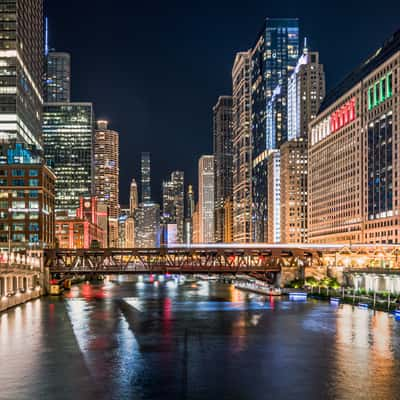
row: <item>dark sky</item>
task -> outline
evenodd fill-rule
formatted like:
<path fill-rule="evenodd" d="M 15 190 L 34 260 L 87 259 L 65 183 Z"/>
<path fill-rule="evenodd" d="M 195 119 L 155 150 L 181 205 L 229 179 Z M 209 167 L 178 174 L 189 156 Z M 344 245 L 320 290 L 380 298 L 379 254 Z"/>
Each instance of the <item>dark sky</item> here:
<path fill-rule="evenodd" d="M 301 37 L 308 36 L 309 47 L 320 52 L 320 59 L 325 66 L 328 90 L 348 72 L 380 46 L 383 40 L 400 27 L 400 0 L 374 1 L 370 0 L 324 1 L 262 1 L 210 0 L 194 1 L 160 0 L 146 1 L 124 0 L 120 1 L 100 0 L 47 0 L 46 13 L 50 20 L 50 45 L 60 51 L 70 52 L 72 56 L 72 101 L 93 101 L 97 118 L 108 118 L 111 122 L 111 127 L 120 132 L 120 204 L 128 203 L 129 184 L 132 176 L 139 180 L 140 151 L 150 151 L 152 155 L 152 187 L 154 198 L 158 201 L 162 180 L 174 169 L 184 170 L 186 183 L 197 183 L 197 160 L 200 155 L 212 153 L 212 107 L 220 94 L 231 94 L 231 70 L 235 52 L 251 48 L 265 17 L 299 17 Z"/>

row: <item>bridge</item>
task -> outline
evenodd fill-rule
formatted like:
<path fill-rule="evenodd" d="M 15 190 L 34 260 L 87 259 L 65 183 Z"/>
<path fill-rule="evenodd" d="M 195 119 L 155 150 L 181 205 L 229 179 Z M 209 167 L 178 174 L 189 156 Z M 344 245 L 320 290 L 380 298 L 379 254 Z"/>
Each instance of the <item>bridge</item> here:
<path fill-rule="evenodd" d="M 225 245 L 196 245 L 183 247 L 175 246 L 152 249 L 81 249 L 77 250 L 63 249 L 45 250 L 45 266 L 52 273 L 75 274 L 75 275 L 92 273 L 105 274 L 159 274 L 170 273 L 183 274 L 206 273 L 220 274 L 227 273 L 279 273 L 283 268 L 297 269 L 301 267 L 310 267 L 314 265 L 322 265 L 321 252 L 316 249 L 296 246 L 238 245 Z"/>

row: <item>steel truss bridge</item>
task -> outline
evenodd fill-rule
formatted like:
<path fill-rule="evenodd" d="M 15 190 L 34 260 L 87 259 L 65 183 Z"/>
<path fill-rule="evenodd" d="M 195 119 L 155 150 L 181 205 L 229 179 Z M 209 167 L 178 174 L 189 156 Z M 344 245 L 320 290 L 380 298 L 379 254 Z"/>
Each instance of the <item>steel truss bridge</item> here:
<path fill-rule="evenodd" d="M 278 273 L 284 268 L 291 268 L 295 269 L 322 265 L 321 252 L 316 249 L 306 247 L 290 246 L 247 245 L 242 246 L 237 245 L 211 245 L 180 247 L 163 247 L 155 249 L 58 249 L 46 250 L 44 256 L 44 267 L 48 268 L 50 273 L 56 273 L 80 275 L 93 273 L 100 274 L 162 274 L 166 273 L 177 274 L 191 274 L 198 273 L 216 274 L 235 273 L 254 274 Z"/>

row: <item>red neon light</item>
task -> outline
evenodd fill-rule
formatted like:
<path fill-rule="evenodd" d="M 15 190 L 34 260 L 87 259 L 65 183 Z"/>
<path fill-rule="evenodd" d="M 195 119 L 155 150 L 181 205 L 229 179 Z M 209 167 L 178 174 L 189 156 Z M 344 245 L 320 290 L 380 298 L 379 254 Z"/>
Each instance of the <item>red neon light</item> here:
<path fill-rule="evenodd" d="M 355 99 L 353 98 L 346 103 L 339 109 L 330 115 L 330 121 L 331 133 L 335 132 L 341 128 L 347 125 L 355 119 Z"/>

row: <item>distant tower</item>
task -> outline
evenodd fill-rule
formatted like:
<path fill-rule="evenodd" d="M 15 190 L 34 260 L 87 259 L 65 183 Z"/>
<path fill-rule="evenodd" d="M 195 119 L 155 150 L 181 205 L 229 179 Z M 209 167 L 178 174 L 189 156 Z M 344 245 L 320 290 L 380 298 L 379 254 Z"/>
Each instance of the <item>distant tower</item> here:
<path fill-rule="evenodd" d="M 184 243 L 189 244 L 193 242 L 193 215 L 195 211 L 195 207 L 194 194 L 192 185 L 189 185 L 186 197 L 186 215 L 184 225 Z"/>
<path fill-rule="evenodd" d="M 46 78 L 44 86 L 44 100 L 48 103 L 70 102 L 71 84 L 71 66 L 70 54 L 63 52 L 48 52 L 46 59 Z"/>
<path fill-rule="evenodd" d="M 204 155 L 199 160 L 198 172 L 199 190 L 199 243 L 214 243 L 214 157 L 211 155 Z"/>
<path fill-rule="evenodd" d="M 137 184 L 135 180 L 136 179 L 132 179 L 130 187 L 130 215 L 133 216 L 135 210 L 138 206 L 138 193 Z"/>
<path fill-rule="evenodd" d="M 142 194 L 141 192 L 142 203 L 146 203 L 151 201 L 151 181 L 150 158 L 150 153 L 148 152 L 142 152 L 141 157 L 141 174 Z"/>

